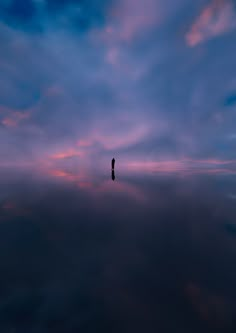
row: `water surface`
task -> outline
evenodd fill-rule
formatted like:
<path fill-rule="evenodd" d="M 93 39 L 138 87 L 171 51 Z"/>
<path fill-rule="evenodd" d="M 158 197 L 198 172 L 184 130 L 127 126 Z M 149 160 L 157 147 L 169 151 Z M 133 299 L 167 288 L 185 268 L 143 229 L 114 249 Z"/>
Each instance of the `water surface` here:
<path fill-rule="evenodd" d="M 28 172 L 1 170 L 0 209 L 0 332 L 44 332 L 125 332 L 233 332 L 236 327 L 236 175 L 215 174 L 163 175 L 158 174 L 142 175 L 135 174 L 123 175 L 116 171 L 115 180 L 111 180 L 111 172 L 106 170 L 99 175 L 91 174 L 88 178 L 66 173 L 55 173 L 44 177 Z"/>

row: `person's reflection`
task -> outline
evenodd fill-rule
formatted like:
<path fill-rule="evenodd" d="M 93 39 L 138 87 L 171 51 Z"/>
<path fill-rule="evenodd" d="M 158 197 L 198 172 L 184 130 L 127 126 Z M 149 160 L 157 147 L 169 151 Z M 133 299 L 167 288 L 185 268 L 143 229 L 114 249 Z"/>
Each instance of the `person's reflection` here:
<path fill-rule="evenodd" d="M 115 179 L 115 172 L 113 168 L 112 170 L 111 177 L 114 182 Z"/>

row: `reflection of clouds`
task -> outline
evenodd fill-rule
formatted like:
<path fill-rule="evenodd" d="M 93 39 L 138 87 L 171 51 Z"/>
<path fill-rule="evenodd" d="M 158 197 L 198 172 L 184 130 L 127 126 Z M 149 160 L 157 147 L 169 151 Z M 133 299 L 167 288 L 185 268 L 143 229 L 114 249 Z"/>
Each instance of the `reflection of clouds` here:
<path fill-rule="evenodd" d="M 228 311 L 228 307 L 224 298 L 220 296 L 213 294 L 206 290 L 193 283 L 189 283 L 186 288 L 186 293 L 189 299 L 189 301 L 198 315 L 205 321 L 209 322 L 210 325 L 216 328 L 223 326 L 224 328 L 231 324 L 231 315 Z"/>
<path fill-rule="evenodd" d="M 6 200 L 0 207 L 0 209 L 3 215 L 6 216 L 13 216 L 17 217 L 23 216 L 27 216 L 30 212 L 29 210 L 24 208 L 20 203 L 14 201 Z"/>
<path fill-rule="evenodd" d="M 19 318 L 18 329 L 24 331 L 25 327 L 21 320 L 20 314 L 25 315 L 27 310 L 26 323 L 30 323 L 32 331 L 38 332 L 45 331 L 50 325 L 50 331 L 80 332 L 86 330 L 93 332 L 126 332 L 125 327 L 135 327 L 135 332 L 145 332 L 150 326 L 150 332 L 161 332 L 171 320 L 170 332 L 176 329 L 180 331 L 193 332 L 197 331 L 206 332 L 213 331 L 229 332 L 228 324 L 235 313 L 235 303 L 232 299 L 235 294 L 235 272 L 234 268 L 235 256 L 235 238 L 230 244 L 219 226 L 221 220 L 213 218 L 215 211 L 219 209 L 220 217 L 229 219 L 234 211 L 229 212 L 227 203 L 215 194 L 215 186 L 211 187 L 205 177 L 178 181 L 171 177 L 159 177 L 158 182 L 155 177 L 143 177 L 140 183 L 141 188 L 128 182 L 123 182 L 119 169 L 117 169 L 117 183 L 110 180 L 110 162 L 104 182 L 104 172 L 100 177 L 86 169 L 85 174 L 67 169 L 52 169 L 54 174 L 45 179 L 33 177 L 36 184 L 26 174 L 26 179 L 32 186 L 25 186 L 21 179 L 19 192 L 13 184 L 12 194 L 7 196 L 16 200 L 4 201 L 5 209 L 10 210 L 18 203 L 17 197 L 26 202 L 32 211 L 30 219 L 23 219 L 24 225 L 18 223 L 18 215 L 8 223 L 0 223 L 1 283 L 3 292 L 1 300 L 0 327 L 5 333 L 2 321 L 6 319 L 10 324 Z M 86 191 L 78 191 L 74 185 L 69 187 L 64 184 L 78 184 L 79 188 L 85 187 Z M 140 203 L 147 195 L 148 201 L 144 207 Z M 111 320 L 111 326 L 107 329 L 103 327 Z M 53 161 L 54 166 L 59 165 L 59 160 Z M 86 193 L 94 193 L 94 199 Z M 128 197 L 135 198 L 134 202 L 129 201 Z M 145 192 L 139 194 L 143 186 Z M 101 330 L 97 327 L 102 321 Z M 89 329 L 87 325 L 96 325 Z M 51 182 L 55 178 L 60 181 Z"/>
<path fill-rule="evenodd" d="M 112 185 L 110 181 L 105 181 L 102 183 L 97 187 L 94 189 L 99 193 L 105 193 L 107 194 L 117 192 L 115 193 L 120 193 L 136 200 L 140 202 L 144 203 L 148 200 L 144 192 L 138 186 L 128 183 L 130 182 L 117 180 Z"/>
<path fill-rule="evenodd" d="M 111 182 L 109 169 L 110 163 L 110 159 L 102 160 L 100 164 L 99 158 L 93 159 L 93 154 L 88 150 L 90 146 L 87 141 L 82 141 L 84 144 L 84 153 L 82 157 L 77 160 L 77 156 L 72 154 L 62 154 L 57 158 L 52 158 L 37 166 L 37 169 L 42 176 L 47 175 L 55 179 L 75 184 L 79 189 L 87 190 L 92 194 L 96 194 L 100 195 L 106 193 L 111 193 L 113 192 L 126 194 L 130 197 L 138 201 L 142 202 L 146 201 L 145 193 L 137 186 L 122 180 L 122 176 L 127 175 L 138 174 L 141 176 L 147 174 L 159 174 L 188 176 L 195 175 L 232 175 L 236 174 L 235 163 L 234 161 L 211 159 L 195 160 L 185 158 L 181 160 L 159 161 L 142 161 L 123 158 L 117 160 L 120 177 L 115 182 Z M 101 181 L 101 174 L 104 178 L 104 170 L 107 170 L 107 180 Z M 91 160 L 93 160 L 93 165 L 90 164 Z"/>
<path fill-rule="evenodd" d="M 60 178 L 66 181 L 71 182 L 75 182 L 79 185 L 81 180 L 82 181 L 85 180 L 88 176 L 87 174 L 80 171 L 80 172 L 75 173 L 61 169 L 54 169 L 50 168 L 52 169 L 44 169 L 43 171 L 48 175 L 53 177 Z"/>
<path fill-rule="evenodd" d="M 224 226 L 226 231 L 232 236 L 236 236 L 236 223 L 225 223 L 225 224 Z"/>
<path fill-rule="evenodd" d="M 130 183 L 126 181 L 121 181 L 119 180 L 111 183 L 110 179 L 103 181 L 99 179 L 99 175 L 95 175 L 87 170 L 80 171 L 76 172 L 69 172 L 62 169 L 44 169 L 43 172 L 51 177 L 70 183 L 74 184 L 80 189 L 88 191 L 91 195 L 99 195 L 114 193 L 120 193 L 128 196 L 129 197 L 141 202 L 145 202 L 146 198 L 144 192 L 137 186 Z M 107 178 L 110 178 L 108 173 Z"/>
<path fill-rule="evenodd" d="M 233 194 L 231 193 L 227 195 L 227 197 L 233 200 L 236 200 L 236 194 Z"/>
<path fill-rule="evenodd" d="M 182 171 L 184 168 L 184 163 L 180 161 L 161 161 L 155 162 L 157 161 L 151 162 L 144 162 L 138 161 L 136 162 L 128 162 L 127 165 L 127 170 L 131 171 L 146 172 L 167 172 L 165 173 Z"/>
<path fill-rule="evenodd" d="M 172 173 L 195 174 L 193 173 L 200 174 L 236 174 L 236 161 L 231 160 L 227 161 L 214 159 L 198 160 L 185 158 L 181 160 L 157 161 L 134 161 L 123 163 L 122 168 L 124 170 L 137 172 L 144 173 Z"/>

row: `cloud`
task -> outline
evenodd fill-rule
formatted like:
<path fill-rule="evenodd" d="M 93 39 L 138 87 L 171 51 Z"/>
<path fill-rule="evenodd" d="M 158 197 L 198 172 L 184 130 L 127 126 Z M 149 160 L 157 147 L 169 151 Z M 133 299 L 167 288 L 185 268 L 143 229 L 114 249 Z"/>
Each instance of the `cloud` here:
<path fill-rule="evenodd" d="M 110 39 L 115 40 L 113 39 L 128 42 L 139 36 L 150 28 L 154 26 L 158 25 L 161 16 L 160 9 L 161 11 L 158 1 L 152 0 L 121 0 L 111 9 L 110 16 L 113 23 L 106 27 L 105 31 Z"/>
<path fill-rule="evenodd" d="M 232 94 L 226 97 L 224 103 L 225 106 L 230 106 L 228 107 L 233 106 L 236 104 L 236 93 L 235 93 L 233 94 Z"/>
<path fill-rule="evenodd" d="M 127 172 L 150 173 L 176 174 L 181 174 L 185 175 L 190 174 L 236 174 L 236 160 L 229 161 L 209 159 L 210 160 L 201 160 L 184 158 L 177 160 L 172 160 L 142 161 L 127 161 L 121 165 L 121 168 Z"/>
<path fill-rule="evenodd" d="M 52 159 L 56 159 L 60 160 L 61 159 L 65 159 L 75 157 L 81 157 L 85 154 L 83 152 L 75 149 L 68 149 L 68 150 L 56 153 L 51 156 Z"/>
<path fill-rule="evenodd" d="M 227 197 L 233 200 L 236 200 L 236 194 L 233 194 L 231 193 L 227 195 Z"/>
<path fill-rule="evenodd" d="M 15 20 L 21 23 L 25 21 L 30 21 L 36 13 L 36 9 L 35 2 L 31 0 L 27 0 L 23 1 L 11 0 L 13 1 L 1 1 L 0 9 L 0 13 L 3 18 L 7 21 L 11 21 Z"/>
<path fill-rule="evenodd" d="M 109 6 L 109 1 L 103 0 L 98 1 L 96 0 L 91 1 L 71 0 L 66 1 L 56 0 L 17 0 L 7 1 L 5 0 L 0 2 L 0 17 L 7 25 L 33 33 L 40 33 L 44 32 L 49 23 L 55 26 L 63 27 L 66 29 L 72 29 L 78 32 L 84 32 L 94 26 L 99 26 L 104 24 L 105 16 L 107 9 Z"/>
<path fill-rule="evenodd" d="M 234 43 L 230 38 L 222 40 L 223 48 L 213 45 L 209 47 L 207 56 L 203 51 L 192 54 L 182 43 L 182 34 L 181 27 L 189 14 L 187 0 L 177 0 L 174 5 L 171 0 L 147 1 L 119 0 L 112 2 L 103 1 L 100 8 L 100 1 L 67 1 L 38 1 L 32 14 L 32 19 L 28 18 L 27 29 L 17 18 L 16 25 L 12 23 L 17 12 L 11 14 L 12 19 L 5 17 L 0 26 L 1 51 L 0 56 L 0 103 L 1 107 L 0 120 L 1 126 L 0 141 L 5 143 L 0 146 L 5 165 L 14 164 L 20 165 L 46 160 L 54 161 L 58 166 L 77 163 L 91 167 L 94 158 L 102 165 L 114 155 L 120 160 L 124 161 L 129 158 L 131 162 L 167 160 L 165 162 L 181 160 L 185 157 L 191 157 L 197 160 L 211 158 L 226 160 L 236 158 L 233 144 L 225 140 L 227 133 L 234 133 L 235 114 L 230 107 L 224 114 L 220 104 L 226 92 L 232 85 L 234 58 Z M 91 21 L 85 29 L 75 27 L 71 17 L 80 15 L 86 22 L 91 13 Z M 43 25 L 41 33 L 34 30 L 35 23 Z M 5 9 L 10 4 L 5 1 Z M 100 23 L 96 20 L 101 15 Z"/>
<path fill-rule="evenodd" d="M 126 196 L 143 204 L 147 203 L 148 198 L 141 188 L 126 181 L 118 180 L 113 183 L 111 187 L 111 181 L 106 181 L 100 184 L 100 186 L 94 186 L 89 189 L 91 190 L 93 194 L 94 192 L 100 195 L 103 194 L 110 194 L 114 193 L 114 192 L 119 194 L 120 193 L 123 195 L 128 195 Z"/>
<path fill-rule="evenodd" d="M 190 29 L 186 35 L 186 41 L 189 47 L 193 47 L 205 41 L 225 33 L 236 28 L 236 15 L 234 6 L 233 1 L 229 0 L 212 0 L 209 6 L 205 7 L 201 13 L 199 17 L 196 18 Z"/>
<path fill-rule="evenodd" d="M 122 114 L 120 116 L 118 115 L 112 120 L 98 122 L 95 127 L 89 134 L 91 141 L 99 144 L 103 146 L 107 150 L 117 150 L 131 146 L 143 140 L 150 135 L 153 129 L 151 128 L 153 127 L 151 123 L 147 121 L 139 119 L 132 119 L 132 115 L 130 118 L 127 114 L 123 119 Z"/>
<path fill-rule="evenodd" d="M 8 201 L 3 202 L 3 203 L 0 207 L 0 215 L 2 215 L 5 219 L 10 218 L 15 216 L 18 217 L 23 216 L 27 216 L 30 214 L 30 210 L 23 207 L 22 206 L 20 203 L 13 201 L 8 200 Z"/>
<path fill-rule="evenodd" d="M 27 112 L 22 112 L 8 109 L 0 107 L 0 117 L 2 116 L 2 118 L 0 121 L 5 127 L 17 127 L 23 120 L 27 119 L 31 116 L 30 112 L 26 111 Z M 3 116 L 1 115 L 5 114 L 5 116 Z"/>

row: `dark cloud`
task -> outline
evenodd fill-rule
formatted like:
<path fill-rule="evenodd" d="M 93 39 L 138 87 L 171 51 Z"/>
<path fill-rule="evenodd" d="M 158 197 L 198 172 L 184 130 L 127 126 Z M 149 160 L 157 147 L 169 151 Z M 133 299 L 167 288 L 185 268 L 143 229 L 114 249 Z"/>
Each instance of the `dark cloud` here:
<path fill-rule="evenodd" d="M 1 6 L 3 14 L 4 15 L 10 20 L 18 20 L 23 23 L 23 21 L 33 20 L 32 19 L 36 13 L 36 9 L 34 1 L 30 0 L 22 1 L 13 0 L 11 1 L 7 1 L 4 6 L 4 1 Z"/>
<path fill-rule="evenodd" d="M 62 28 L 73 29 L 77 31 L 85 31 L 93 26 L 105 24 L 106 12 L 111 3 L 106 0 L 101 1 L 93 0 L 74 0 L 69 1 L 51 0 L 25 0 L 10 0 L 8 1 L 4 1 L 0 5 L 0 16 L 4 22 L 16 28 L 21 28 L 29 32 L 41 32 L 45 30 L 45 25 L 50 24 L 59 26 Z"/>
<path fill-rule="evenodd" d="M 36 28 L 39 29 L 38 23 L 35 20 L 37 16 L 37 8 L 34 1 L 32 0 L 25 0 L 27 1 L 21 0 L 17 1 L 17 0 L 8 0 L 0 3 L 0 19 L 5 23 L 16 28 L 21 28 L 26 29 L 29 31 Z"/>
<path fill-rule="evenodd" d="M 226 106 L 230 106 L 228 107 L 235 105 L 236 103 L 236 93 L 230 95 L 225 99 L 224 104 Z"/>

